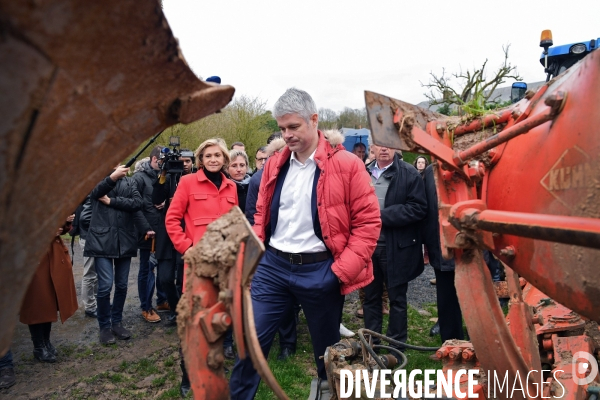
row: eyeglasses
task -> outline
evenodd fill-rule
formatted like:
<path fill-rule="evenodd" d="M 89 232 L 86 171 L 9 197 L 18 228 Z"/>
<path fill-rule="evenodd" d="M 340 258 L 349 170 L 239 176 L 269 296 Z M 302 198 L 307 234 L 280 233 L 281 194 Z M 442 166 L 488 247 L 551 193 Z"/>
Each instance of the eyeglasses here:
<path fill-rule="evenodd" d="M 256 161 L 265 161 L 268 159 L 266 158 L 256 158 Z"/>

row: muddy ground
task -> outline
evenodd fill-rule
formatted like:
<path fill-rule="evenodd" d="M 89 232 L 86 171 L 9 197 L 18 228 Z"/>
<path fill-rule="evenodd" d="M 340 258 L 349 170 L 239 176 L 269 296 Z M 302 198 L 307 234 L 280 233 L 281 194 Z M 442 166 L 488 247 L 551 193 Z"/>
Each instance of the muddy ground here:
<path fill-rule="evenodd" d="M 11 347 L 14 357 L 17 383 L 13 387 L 0 391 L 0 399 L 43 399 L 90 398 L 103 399 L 126 398 L 178 398 L 178 387 L 181 377 L 179 366 L 178 339 L 175 328 L 165 326 L 166 315 L 162 313 L 163 321 L 153 325 L 142 320 L 137 289 L 137 274 L 140 260 L 133 258 L 131 266 L 128 295 L 125 306 L 123 324 L 134 333 L 132 339 L 125 341 L 117 341 L 116 345 L 104 347 L 98 344 L 98 325 L 96 320 L 86 317 L 82 306 L 64 325 L 59 322 L 53 324 L 51 339 L 59 353 L 57 361 L 54 365 L 35 361 L 32 354 L 33 345 L 26 325 L 18 323 Z M 409 303 L 419 309 L 424 304 L 435 302 L 435 287 L 428 283 L 434 276 L 432 268 L 426 266 L 425 273 L 409 284 Z M 76 243 L 73 271 L 79 298 L 83 263 L 81 252 Z M 353 293 L 346 298 L 345 313 L 353 314 L 357 307 L 357 295 Z"/>

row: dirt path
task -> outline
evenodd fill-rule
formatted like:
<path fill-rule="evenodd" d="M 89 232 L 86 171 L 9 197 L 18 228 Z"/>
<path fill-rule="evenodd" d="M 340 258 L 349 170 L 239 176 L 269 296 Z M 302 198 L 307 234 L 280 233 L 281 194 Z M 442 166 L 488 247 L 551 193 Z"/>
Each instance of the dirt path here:
<path fill-rule="evenodd" d="M 134 397 L 159 397 L 170 389 L 177 387 L 180 377 L 179 367 L 178 340 L 175 328 L 164 327 L 166 316 L 163 312 L 163 321 L 155 324 L 149 324 L 142 319 L 137 288 L 137 277 L 140 261 L 136 258 L 132 260 L 129 278 L 129 288 L 123 316 L 123 324 L 134 333 L 132 339 L 125 341 L 119 341 L 115 346 L 101 346 L 98 342 L 98 325 L 97 320 L 85 316 L 83 307 L 80 301 L 80 309 L 64 325 L 59 322 L 52 324 L 51 340 L 59 352 L 57 363 L 53 364 L 41 363 L 34 359 L 32 353 L 33 347 L 27 326 L 18 322 L 11 347 L 15 363 L 17 384 L 9 389 L 0 391 L 0 399 L 62 398 L 116 398 L 111 389 L 116 389 L 115 383 L 129 380 L 130 385 L 123 385 L 130 388 Z M 82 255 L 76 243 L 74 265 L 73 269 L 78 297 L 80 298 L 83 267 Z M 141 368 L 137 365 L 142 360 L 152 361 L 152 367 Z M 155 384 L 144 382 L 147 377 L 153 375 L 152 381 L 156 380 Z M 131 397 L 126 393 L 122 393 L 124 397 Z M 144 372 L 154 372 L 148 375 Z M 167 366 L 163 365 L 168 359 Z"/>
<path fill-rule="evenodd" d="M 18 322 L 12 343 L 17 383 L 7 390 L 0 390 L 0 399 L 65 399 L 166 398 L 179 398 L 178 390 L 181 374 L 179 367 L 178 338 L 175 328 L 165 326 L 164 321 L 156 324 L 149 324 L 142 319 L 137 289 L 137 275 L 140 261 L 134 257 L 131 265 L 128 294 L 124 310 L 124 325 L 133 332 L 133 338 L 127 341 L 117 341 L 116 345 L 105 347 L 98 344 L 98 325 L 96 320 L 86 317 L 82 306 L 64 325 L 59 322 L 53 324 L 51 338 L 59 353 L 58 360 L 55 364 L 40 363 L 34 359 L 32 353 L 33 347 L 27 326 Z M 434 277 L 432 268 L 427 266 L 424 273 L 409 285 L 408 301 L 418 310 L 425 304 L 435 302 L 435 287 L 429 284 L 429 279 Z M 79 299 L 83 262 L 81 252 L 76 244 L 73 270 Z M 344 312 L 354 317 L 354 312 L 358 306 L 357 291 L 347 297 Z M 232 362 L 227 362 L 226 366 L 231 367 Z"/>

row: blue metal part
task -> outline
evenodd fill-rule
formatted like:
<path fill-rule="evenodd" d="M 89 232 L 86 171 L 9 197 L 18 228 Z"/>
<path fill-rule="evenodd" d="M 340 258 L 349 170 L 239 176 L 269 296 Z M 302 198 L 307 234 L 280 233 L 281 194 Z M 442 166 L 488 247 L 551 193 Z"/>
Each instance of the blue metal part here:
<path fill-rule="evenodd" d="M 582 58 L 590 52 L 596 49 L 600 46 L 600 37 L 598 39 L 580 42 L 562 45 L 550 47 L 548 50 L 548 59 L 549 61 L 554 58 L 558 58 L 566 56 L 570 56 L 575 57 Z M 582 53 L 578 54 L 571 53 L 570 50 L 575 44 L 584 44 L 587 50 Z M 545 55 L 542 53 L 540 57 L 540 63 L 545 66 Z"/>

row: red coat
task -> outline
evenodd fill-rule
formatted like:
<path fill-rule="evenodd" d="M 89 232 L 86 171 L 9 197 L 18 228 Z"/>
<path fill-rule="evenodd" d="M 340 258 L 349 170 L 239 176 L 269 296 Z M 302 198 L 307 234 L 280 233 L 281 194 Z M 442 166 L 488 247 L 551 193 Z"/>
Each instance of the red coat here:
<path fill-rule="evenodd" d="M 60 312 L 61 321 L 64 323 L 78 308 L 77 298 L 71 262 L 68 251 L 61 238 L 58 236 L 53 239 L 48 251 L 42 258 L 26 292 L 20 311 L 20 322 L 27 324 L 36 324 L 57 321 L 57 312 Z"/>
<path fill-rule="evenodd" d="M 222 183 L 219 190 L 206 176 L 202 169 L 195 173 L 182 176 L 166 215 L 165 223 L 167 232 L 176 250 L 182 254 L 198 242 L 206 231 L 207 225 L 225 214 L 234 206 L 238 204 L 237 189 L 235 183 L 227 178 L 222 174 Z M 185 233 L 181 225 L 182 218 L 185 222 Z"/>
<path fill-rule="evenodd" d="M 373 268 L 371 258 L 376 246 L 381 227 L 380 210 L 371 179 L 362 161 L 352 153 L 345 151 L 341 143 L 343 137 L 336 131 L 328 133 L 328 140 L 319 130 L 319 141 L 314 159 L 321 172 L 317 186 L 317 204 L 319 219 L 325 244 L 334 256 L 332 270 L 341 281 L 341 291 L 344 295 L 370 284 L 373 279 Z M 271 156 L 265 166 L 259 191 L 254 229 L 261 240 L 265 241 L 265 228 L 270 220 L 270 210 L 278 174 L 282 166 L 289 161 L 291 153 L 287 145 L 282 151 Z"/>

